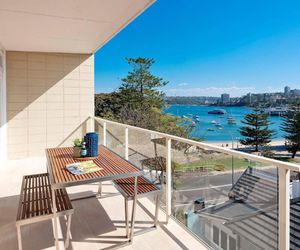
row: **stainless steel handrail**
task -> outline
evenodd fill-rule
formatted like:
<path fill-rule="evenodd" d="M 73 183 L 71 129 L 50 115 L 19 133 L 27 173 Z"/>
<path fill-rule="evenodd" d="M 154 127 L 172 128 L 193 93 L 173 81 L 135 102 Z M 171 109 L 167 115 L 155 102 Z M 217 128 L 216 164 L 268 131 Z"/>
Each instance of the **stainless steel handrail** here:
<path fill-rule="evenodd" d="M 195 141 L 193 140 L 180 137 L 164 133 L 150 130 L 130 125 L 120 123 L 112 121 L 97 117 L 91 117 L 89 118 L 94 119 L 100 121 L 105 122 L 108 124 L 112 124 L 131 129 L 138 131 L 155 134 L 162 137 L 171 139 L 189 144 L 200 147 L 200 148 L 213 150 L 218 152 L 223 153 L 240 158 L 247 158 L 247 159 L 259 162 L 266 164 L 270 164 L 273 166 L 281 167 L 282 168 L 293 171 L 300 171 L 300 165 L 296 165 L 298 164 L 284 162 L 277 160 L 251 154 L 230 149 L 226 148 L 224 148 L 214 145 L 202 142 Z"/>

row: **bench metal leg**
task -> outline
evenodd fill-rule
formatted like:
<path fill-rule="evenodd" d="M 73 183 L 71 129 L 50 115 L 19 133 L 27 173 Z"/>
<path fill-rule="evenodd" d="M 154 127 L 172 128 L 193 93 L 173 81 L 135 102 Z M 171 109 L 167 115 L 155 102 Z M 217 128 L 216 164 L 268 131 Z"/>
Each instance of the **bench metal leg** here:
<path fill-rule="evenodd" d="M 67 230 L 66 235 L 65 248 L 67 249 L 69 246 L 70 237 L 71 231 L 70 233 L 71 220 L 72 216 L 71 214 L 66 217 L 68 217 L 67 222 Z"/>
<path fill-rule="evenodd" d="M 102 182 L 100 182 L 98 188 L 98 190 L 97 197 L 101 197 L 102 195 Z"/>
<path fill-rule="evenodd" d="M 152 230 L 156 229 L 158 225 L 159 220 L 158 219 L 159 213 L 159 209 L 161 194 L 157 194 L 155 197 L 155 208 L 154 217 L 153 221 L 154 225 L 148 228 L 142 229 L 135 233 L 137 235 L 139 235 Z M 129 226 L 129 221 L 128 206 L 129 200 L 124 197 L 125 205 L 125 217 L 126 231 L 126 235 L 128 238 Z M 131 229 L 129 237 L 129 241 L 132 242 L 134 233 L 133 234 L 134 226 L 134 220 L 135 219 L 131 218 Z M 132 216 L 136 215 L 135 214 L 136 209 L 134 206 L 134 200 L 133 198 L 133 202 L 132 207 L 133 205 Z"/>
<path fill-rule="evenodd" d="M 56 199 L 55 195 L 55 191 L 56 190 L 52 189 L 52 200 L 53 216 L 53 226 L 55 242 L 56 249 L 59 250 L 58 235 L 58 224 L 57 220 L 58 220 L 57 216 Z"/>
<path fill-rule="evenodd" d="M 52 219 L 53 223 L 53 229 L 54 233 L 55 245 L 56 249 L 59 250 L 58 237 L 58 228 L 57 217 L 55 217 Z"/>
<path fill-rule="evenodd" d="M 21 226 L 17 225 L 17 231 L 18 245 L 18 249 L 21 250 L 22 250 L 22 245 L 21 232 L 20 227 Z"/>
<path fill-rule="evenodd" d="M 129 236 L 129 222 L 128 207 L 128 201 L 125 197 L 124 199 L 125 205 L 125 218 L 126 234 L 127 239 Z"/>
<path fill-rule="evenodd" d="M 134 193 L 132 209 L 131 226 L 130 237 L 129 241 L 131 242 L 133 241 L 134 231 L 135 217 L 136 213 L 137 197 L 138 180 L 138 177 L 135 177 L 134 188 Z"/>
<path fill-rule="evenodd" d="M 160 195 L 157 195 L 155 199 L 156 199 L 155 202 L 155 214 L 154 223 L 154 227 L 157 227 L 158 223 L 158 221 L 159 207 Z"/>

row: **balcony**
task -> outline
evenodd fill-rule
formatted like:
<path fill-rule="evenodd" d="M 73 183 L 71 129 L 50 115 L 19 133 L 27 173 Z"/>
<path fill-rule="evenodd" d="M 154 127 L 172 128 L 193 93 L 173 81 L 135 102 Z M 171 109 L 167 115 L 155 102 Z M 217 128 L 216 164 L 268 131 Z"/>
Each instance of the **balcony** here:
<path fill-rule="evenodd" d="M 99 199 L 85 199 L 72 202 L 75 212 L 72 221 L 71 229 L 72 237 L 70 249 L 110 249 L 116 247 L 124 247 L 124 249 L 143 249 L 147 241 L 147 249 L 157 249 L 158 246 L 162 249 L 206 249 L 203 245 L 190 235 L 175 222 L 171 221 L 166 226 L 164 213 L 160 212 L 160 225 L 158 229 L 136 236 L 132 245 L 126 247 L 125 240 L 124 207 L 124 201 L 122 197 L 110 182 L 103 184 L 103 198 Z M 21 182 L 23 174 L 46 172 L 45 159 L 37 158 L 33 159 L 10 161 L 0 170 L 1 174 L 0 209 L 1 213 L 0 218 L 0 249 L 17 249 L 17 239 L 15 223 Z M 24 226 L 22 230 L 23 249 L 55 249 L 51 221 L 45 221 L 45 222 Z M 139 200 L 140 204 L 137 211 L 136 226 L 136 233 L 143 228 L 149 227 L 153 222 L 154 204 L 146 198 Z M 88 185 L 77 188 L 68 189 L 71 198 L 77 198 L 91 194 L 91 192 L 97 192 L 97 184 L 93 185 Z M 65 226 L 62 220 L 58 225 L 61 229 L 59 233 L 60 249 L 63 249 L 63 237 L 61 232 L 65 232 Z"/>
<path fill-rule="evenodd" d="M 236 151 L 123 124 L 98 118 L 90 117 L 73 131 L 59 146 L 70 145 L 70 140 L 82 136 L 85 132 L 93 130 L 99 133 L 100 143 L 104 145 L 144 170 L 145 176 L 165 190 L 161 202 L 160 221 L 159 228 L 138 236 L 138 231 L 151 224 L 154 211 L 154 205 L 151 199 L 146 198 L 140 199 L 137 213 L 136 234 L 132 245 L 125 245 L 124 203 L 122 197 L 109 181 L 103 187 L 103 198 L 79 200 L 73 202 L 75 212 L 71 228 L 72 237 L 71 244 L 72 249 L 107 249 L 119 247 L 126 249 L 210 249 L 298 249 L 300 245 L 300 214 L 300 197 L 298 175 L 300 166 L 251 155 Z M 10 161 L 0 170 L 1 187 L 0 192 L 0 233 L 7 236 L 0 238 L 0 249 L 17 249 L 15 220 L 21 177 L 26 174 L 46 171 L 44 158 L 31 159 Z M 27 226 L 22 230 L 24 249 L 53 249 L 54 245 L 51 221 Z M 72 199 L 76 199 L 97 192 L 97 184 L 67 189 Z M 63 245 L 64 222 L 60 220 L 60 244 Z"/>

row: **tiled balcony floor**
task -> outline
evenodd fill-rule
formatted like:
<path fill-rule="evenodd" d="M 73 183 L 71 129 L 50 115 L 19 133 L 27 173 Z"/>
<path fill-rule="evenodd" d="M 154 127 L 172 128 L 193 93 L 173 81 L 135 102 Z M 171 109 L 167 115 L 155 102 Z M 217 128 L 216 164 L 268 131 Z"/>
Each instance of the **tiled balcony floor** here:
<path fill-rule="evenodd" d="M 103 197 L 100 199 L 92 198 L 73 201 L 75 210 L 72 220 L 71 230 L 72 236 L 71 244 L 69 249 L 108 249 L 120 246 L 125 240 L 124 236 L 125 232 L 124 215 L 124 202 L 123 198 L 116 190 L 110 182 L 103 183 Z M 21 180 L 24 174 L 30 174 L 40 172 L 45 172 L 45 161 L 42 159 L 29 159 L 22 161 L 13 161 L 0 164 L 0 249 L 17 249 L 17 241 L 15 223 Z M 167 226 L 165 220 L 165 215 L 161 210 L 160 215 L 160 224 L 157 229 L 134 237 L 133 245 L 123 246 L 123 249 L 202 249 L 207 249 L 203 245 L 190 235 L 176 223 L 172 219 Z M 23 249 L 54 249 L 54 244 L 52 228 L 51 220 L 22 227 L 22 231 Z M 146 198 L 140 199 L 140 206 L 138 206 L 136 218 L 136 231 L 152 225 L 154 209 L 153 203 Z M 68 189 L 71 198 L 85 196 L 97 191 L 97 184 L 92 184 Z M 64 249 L 62 232 L 65 232 L 65 223 L 61 217 L 59 231 L 60 249 Z"/>

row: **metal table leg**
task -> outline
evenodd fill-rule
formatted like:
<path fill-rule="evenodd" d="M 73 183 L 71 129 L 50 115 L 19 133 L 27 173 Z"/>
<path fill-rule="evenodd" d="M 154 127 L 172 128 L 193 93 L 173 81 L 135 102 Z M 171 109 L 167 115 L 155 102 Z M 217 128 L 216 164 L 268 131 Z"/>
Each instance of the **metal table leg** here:
<path fill-rule="evenodd" d="M 137 196 L 138 181 L 138 177 L 135 177 L 134 190 L 134 195 L 133 202 L 131 222 L 131 229 L 129 241 L 132 242 L 133 240 L 134 232 L 135 216 L 136 212 Z"/>
<path fill-rule="evenodd" d="M 68 215 L 67 216 L 67 231 L 65 243 L 65 248 L 67 249 L 69 247 L 70 237 L 70 232 L 71 222 L 72 214 Z"/>
<path fill-rule="evenodd" d="M 54 230 L 53 228 L 54 232 L 55 244 L 57 250 L 59 250 L 58 237 L 58 225 L 57 218 L 58 220 L 57 214 L 56 199 L 55 195 L 55 191 L 52 187 L 51 189 L 52 193 L 52 202 L 53 214 Z"/>
<path fill-rule="evenodd" d="M 22 250 L 22 246 L 21 233 L 20 225 L 17 225 L 17 229 L 18 243 L 18 250 Z"/>
<path fill-rule="evenodd" d="M 128 207 L 128 201 L 125 197 L 124 199 L 125 205 L 125 216 L 126 232 L 126 238 L 130 237 L 129 236 L 129 222 Z"/>
<path fill-rule="evenodd" d="M 101 198 L 102 194 L 102 182 L 99 182 L 98 191 L 97 195 L 96 196 L 97 198 Z"/>

